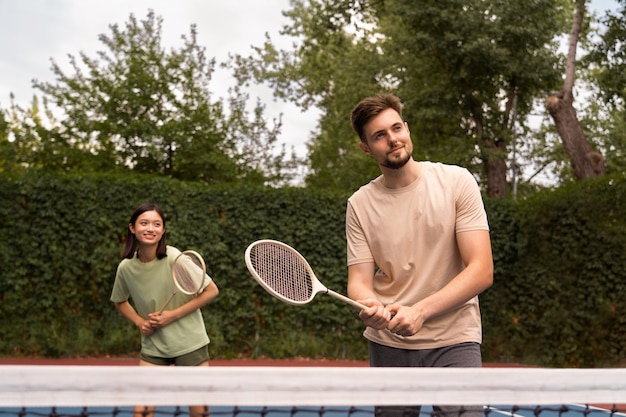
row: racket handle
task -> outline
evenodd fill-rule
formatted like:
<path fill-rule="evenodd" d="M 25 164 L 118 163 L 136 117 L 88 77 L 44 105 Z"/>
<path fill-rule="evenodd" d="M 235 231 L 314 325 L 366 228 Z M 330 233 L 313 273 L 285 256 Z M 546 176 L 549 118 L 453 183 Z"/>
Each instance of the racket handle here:
<path fill-rule="evenodd" d="M 327 289 L 327 294 L 335 298 L 343 301 L 361 310 L 368 308 L 368 307 L 349 298 L 333 291 L 329 289 Z"/>
<path fill-rule="evenodd" d="M 165 302 L 163 306 L 159 311 L 159 314 L 160 316 L 171 301 L 176 293 L 177 292 L 173 292 L 169 297 L 166 302 Z"/>

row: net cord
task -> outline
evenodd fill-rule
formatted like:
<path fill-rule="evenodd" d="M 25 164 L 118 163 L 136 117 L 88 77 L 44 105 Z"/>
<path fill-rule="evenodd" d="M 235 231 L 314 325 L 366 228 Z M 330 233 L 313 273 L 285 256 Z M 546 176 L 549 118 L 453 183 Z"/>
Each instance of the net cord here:
<path fill-rule="evenodd" d="M 588 404 L 599 403 L 611 404 L 626 403 L 626 369 L 469 368 L 354 368 L 320 367 L 135 367 L 119 366 L 45 366 L 9 365 L 0 367 L 0 406 L 10 407 L 93 406 L 132 406 L 139 402 L 159 406 L 181 406 L 192 404 L 235 406 L 323 406 L 400 405 L 405 404 L 492 405 L 496 404 L 527 405 L 576 403 Z"/>

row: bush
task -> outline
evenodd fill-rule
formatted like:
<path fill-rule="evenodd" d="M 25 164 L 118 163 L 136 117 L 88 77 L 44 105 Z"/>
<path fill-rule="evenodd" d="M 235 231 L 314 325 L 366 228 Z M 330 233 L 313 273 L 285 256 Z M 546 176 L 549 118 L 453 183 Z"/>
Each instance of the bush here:
<path fill-rule="evenodd" d="M 255 239 L 270 238 L 283 241 L 298 249 L 308 259 L 319 278 L 330 288 L 345 293 L 346 281 L 344 218 L 347 195 L 296 188 L 271 189 L 239 185 L 215 187 L 151 176 L 127 175 L 43 175 L 37 172 L 17 177 L 3 172 L 0 176 L 0 260 L 4 266 L 0 283 L 0 356 L 39 356 L 57 357 L 136 354 L 139 349 L 139 334 L 112 306 L 109 298 L 131 211 L 141 202 L 152 201 L 162 205 L 168 220 L 168 243 L 183 249 L 195 249 L 204 255 L 209 273 L 220 288 L 220 297 L 202 309 L 212 343 L 210 349 L 212 358 L 265 357 L 275 358 L 308 357 L 363 359 L 367 357 L 362 325 L 352 307 L 321 294 L 305 307 L 287 305 L 272 298 L 251 279 L 243 260 L 244 249 Z M 525 201 L 487 200 L 495 265 L 495 284 L 481 296 L 484 330 L 483 350 L 485 361 L 506 361 L 551 366 L 607 366 L 624 358 L 626 342 L 626 276 L 623 251 L 626 246 L 626 180 L 605 178 L 538 195 Z"/>

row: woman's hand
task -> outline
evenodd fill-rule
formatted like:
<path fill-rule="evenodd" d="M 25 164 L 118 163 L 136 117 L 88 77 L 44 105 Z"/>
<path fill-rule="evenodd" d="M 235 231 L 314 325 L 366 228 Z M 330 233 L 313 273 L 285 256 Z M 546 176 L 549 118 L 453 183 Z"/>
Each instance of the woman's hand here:
<path fill-rule="evenodd" d="M 172 322 L 176 320 L 176 318 L 170 310 L 166 310 L 161 313 L 157 312 L 149 314 L 149 320 L 148 322 L 152 329 L 154 330 L 162 328 L 166 326 Z"/>
<path fill-rule="evenodd" d="M 155 329 L 152 325 L 151 326 L 150 320 L 144 320 L 139 327 L 140 333 L 144 336 L 148 336 L 154 333 Z"/>

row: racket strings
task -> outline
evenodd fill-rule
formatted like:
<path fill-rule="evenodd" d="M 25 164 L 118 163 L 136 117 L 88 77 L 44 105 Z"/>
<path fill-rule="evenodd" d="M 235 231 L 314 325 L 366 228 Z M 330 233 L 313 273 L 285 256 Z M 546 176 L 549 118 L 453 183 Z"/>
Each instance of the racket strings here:
<path fill-rule="evenodd" d="M 282 247 L 269 243 L 265 243 L 256 246 L 251 254 L 251 260 L 254 268 L 258 275 L 265 283 L 269 287 L 282 296 L 290 300 L 300 302 L 305 302 L 309 300 L 314 296 L 312 282 L 312 278 L 304 263 L 292 252 Z"/>
<path fill-rule="evenodd" d="M 198 292 L 204 280 L 204 276 L 205 274 L 201 262 L 190 255 L 182 254 L 176 261 L 173 267 L 173 275 L 179 289 L 184 293 L 191 294 Z"/>

